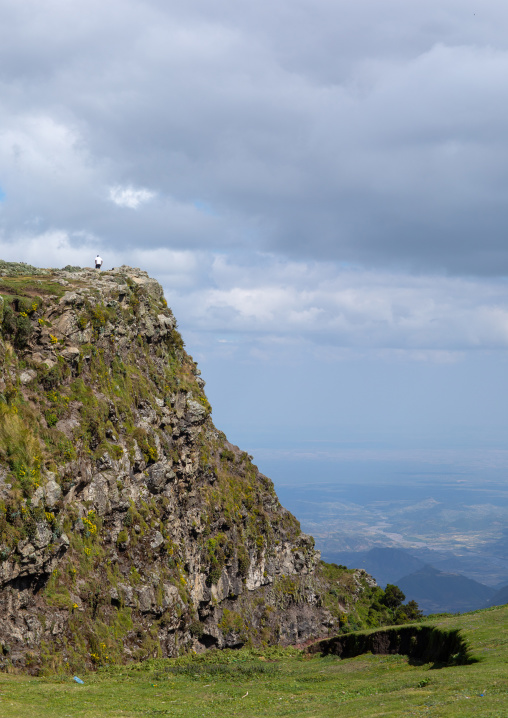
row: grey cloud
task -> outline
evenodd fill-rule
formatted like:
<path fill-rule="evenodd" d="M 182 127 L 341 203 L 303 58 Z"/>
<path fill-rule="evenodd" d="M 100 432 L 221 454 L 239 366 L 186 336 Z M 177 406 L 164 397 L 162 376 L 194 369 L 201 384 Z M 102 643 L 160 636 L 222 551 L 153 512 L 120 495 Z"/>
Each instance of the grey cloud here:
<path fill-rule="evenodd" d="M 0 34 L 1 85 L 4 109 L 0 124 L 1 187 L 7 192 L 0 219 L 5 238 L 15 238 L 32 226 L 37 232 L 60 231 L 78 239 L 84 232 L 109 246 L 234 249 L 250 252 L 252 248 L 288 256 L 457 273 L 504 274 L 508 269 L 503 229 L 506 225 L 508 94 L 505 81 L 508 64 L 508 42 L 503 31 L 508 15 L 505 5 L 488 0 L 479 8 L 471 1 L 445 0 L 416 5 L 401 0 L 337 2 L 327 0 L 253 4 L 192 2 L 183 7 L 175 2 L 74 0 L 68 3 L 0 3 L 4 20 Z M 154 200 L 133 210 L 109 201 L 110 187 L 134 187 L 154 194 Z"/>
<path fill-rule="evenodd" d="M 399 350 L 415 360 L 429 359 L 440 363 L 454 357 L 448 353 L 479 349 L 504 350 L 508 349 L 508 288 L 505 282 L 454 278 L 442 276 L 416 276 L 408 274 L 337 269 L 330 265 L 293 263 L 282 266 L 265 257 L 257 266 L 243 266 L 216 259 L 210 270 L 209 288 L 189 287 L 185 301 L 169 295 L 182 303 L 179 314 L 183 322 L 195 331 L 208 333 L 210 337 L 234 335 L 236 344 L 259 346 L 261 341 L 270 356 L 270 343 L 313 345 L 317 347 L 335 346 L 363 350 L 390 350 L 394 359 Z"/>

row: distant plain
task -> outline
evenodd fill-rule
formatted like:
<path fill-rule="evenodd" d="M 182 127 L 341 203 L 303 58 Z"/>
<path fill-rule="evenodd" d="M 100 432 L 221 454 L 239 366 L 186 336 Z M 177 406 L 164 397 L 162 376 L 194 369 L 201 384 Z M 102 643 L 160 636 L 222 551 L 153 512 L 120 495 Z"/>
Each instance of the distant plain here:
<path fill-rule="evenodd" d="M 508 489 L 505 481 L 495 478 L 479 480 L 475 477 L 462 477 L 442 475 L 426 476 L 411 475 L 406 480 L 391 483 L 314 482 L 290 487 L 281 483 L 277 488 L 281 502 L 299 518 L 303 530 L 313 535 L 325 560 L 341 563 L 354 560 L 354 554 L 378 547 L 388 547 L 408 550 L 411 554 L 441 570 L 459 573 L 496 589 L 508 583 Z"/>

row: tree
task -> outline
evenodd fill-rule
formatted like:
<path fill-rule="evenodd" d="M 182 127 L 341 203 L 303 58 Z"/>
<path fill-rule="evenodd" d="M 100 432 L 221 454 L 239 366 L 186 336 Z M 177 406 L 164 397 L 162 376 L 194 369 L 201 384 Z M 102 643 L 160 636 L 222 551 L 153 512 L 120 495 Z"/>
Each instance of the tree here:
<path fill-rule="evenodd" d="M 409 620 L 418 620 L 422 618 L 424 614 L 420 609 L 418 604 L 415 600 L 411 600 L 403 607 L 406 615 Z"/>
<path fill-rule="evenodd" d="M 387 607 L 391 609 L 395 609 L 399 607 L 405 599 L 405 595 L 399 587 L 395 585 L 391 584 L 387 584 L 382 601 Z"/>

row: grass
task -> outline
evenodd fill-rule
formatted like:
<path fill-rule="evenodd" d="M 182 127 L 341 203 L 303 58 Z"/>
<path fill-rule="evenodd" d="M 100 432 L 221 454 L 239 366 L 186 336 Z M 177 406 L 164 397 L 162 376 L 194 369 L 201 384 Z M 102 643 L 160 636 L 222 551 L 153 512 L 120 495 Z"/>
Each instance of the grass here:
<path fill-rule="evenodd" d="M 69 676 L 38 678 L 4 674 L 0 675 L 0 715 L 4 718 L 130 718 L 141 716 L 173 716 L 183 718 L 262 718 L 267 717 L 316 718 L 401 717 L 452 718 L 505 718 L 508 714 L 508 606 L 456 616 L 430 618 L 428 622 L 445 629 L 459 628 L 468 642 L 476 662 L 467 665 L 438 668 L 432 664 L 419 665 L 400 655 L 364 655 L 345 660 L 334 657 L 307 658 L 295 650 L 268 649 L 264 653 L 246 650 L 217 652 L 171 660 L 154 660 L 125 667 L 104 667 L 95 673 L 81 674 L 84 685 L 75 684 Z"/>
<path fill-rule="evenodd" d="M 72 287 L 65 287 L 51 277 L 42 279 L 36 276 L 19 276 L 15 277 L 0 277 L 0 292 L 8 297 L 11 295 L 20 296 L 54 295 L 60 297 Z"/>

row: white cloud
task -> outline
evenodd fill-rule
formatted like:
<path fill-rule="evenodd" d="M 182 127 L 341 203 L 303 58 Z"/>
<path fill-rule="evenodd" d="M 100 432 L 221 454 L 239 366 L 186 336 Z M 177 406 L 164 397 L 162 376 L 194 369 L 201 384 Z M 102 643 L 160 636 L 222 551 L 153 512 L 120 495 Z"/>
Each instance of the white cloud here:
<path fill-rule="evenodd" d="M 271 340 L 311 343 L 336 356 L 337 348 L 374 352 L 385 359 L 398 359 L 401 353 L 412 360 L 442 363 L 456 361 L 467 350 L 508 350 L 508 285 L 503 280 L 464 279 L 441 276 L 344 269 L 323 263 L 285 263 L 263 256 L 257 265 L 241 266 L 216 257 L 211 270 L 212 286 L 190 290 L 180 307 L 182 319 L 191 331 L 232 332 L 238 334 L 238 342 L 256 342 L 259 348 L 260 336 Z M 270 346 L 264 341 L 265 353 Z"/>
<path fill-rule="evenodd" d="M 130 186 L 123 187 L 121 186 L 114 186 L 109 189 L 109 199 L 115 204 L 121 207 L 125 207 L 131 209 L 138 209 L 143 204 L 151 200 L 156 194 L 146 189 L 136 189 Z"/>

